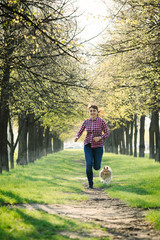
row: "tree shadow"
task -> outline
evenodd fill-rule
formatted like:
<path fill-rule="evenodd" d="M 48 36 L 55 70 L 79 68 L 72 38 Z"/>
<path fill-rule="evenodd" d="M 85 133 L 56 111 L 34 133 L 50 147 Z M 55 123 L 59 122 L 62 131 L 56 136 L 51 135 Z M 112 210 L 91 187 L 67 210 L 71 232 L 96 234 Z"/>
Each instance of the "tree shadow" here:
<path fill-rule="evenodd" d="M 10 205 L 6 202 L 5 197 L 5 196 L 9 198 L 13 199 L 18 203 L 25 203 L 23 202 L 28 203 L 32 203 L 33 201 L 32 199 L 24 198 L 20 197 L 19 195 L 15 194 L 14 193 L 10 191 L 0 190 L 0 192 L 2 195 L 3 196 L 4 194 L 4 199 L 2 198 L 0 198 L 0 204 L 1 206 L 6 205 Z M 34 200 L 35 203 L 39 203 L 39 202 Z"/>
<path fill-rule="evenodd" d="M 57 239 L 62 240 L 67 240 L 71 239 L 73 240 L 77 240 L 77 238 L 73 238 L 73 236 L 70 238 L 67 233 L 78 233 L 82 236 L 90 236 L 90 234 L 87 228 L 84 229 L 84 227 L 74 220 L 59 216 L 60 215 L 52 215 L 52 216 L 48 214 L 43 211 L 37 211 L 38 213 L 38 217 L 34 212 L 34 210 L 28 213 L 26 212 L 30 210 L 18 209 L 9 209 L 11 215 L 12 213 L 15 218 L 15 222 L 18 217 L 19 220 L 19 224 L 24 224 L 28 226 L 32 226 L 27 229 L 27 230 L 19 228 L 15 229 L 14 228 L 11 223 L 6 223 L 8 224 L 6 230 L 0 225 L 0 232 L 1 240 L 26 240 L 30 239 L 51 240 Z M 48 221 L 47 219 L 48 216 L 50 216 Z M 3 219 L 0 219 L 0 224 L 2 220 Z M 11 231 L 9 230 L 7 229 L 11 229 Z M 13 227 L 13 232 L 12 230 Z"/>
<path fill-rule="evenodd" d="M 125 186 L 121 185 L 117 184 L 118 185 L 114 185 L 114 187 L 112 189 L 113 193 L 115 191 L 127 192 L 130 193 L 134 193 L 140 195 L 150 195 L 151 193 L 142 187 L 138 186 L 140 187 L 132 185 L 126 185 L 128 186 L 124 185 Z"/>
<path fill-rule="evenodd" d="M 14 204 L 17 203 L 42 203 L 46 201 L 41 200 L 43 199 L 38 200 L 30 198 L 23 197 L 14 193 L 15 192 L 0 189 L 1 198 L 0 199 L 0 206 L 11 205 L 10 203 L 9 205 L 9 199 L 7 203 L 6 197 L 11 200 L 13 200 Z M 58 188 L 60 193 L 65 193 L 69 194 L 82 193 L 81 186 L 74 186 L 69 183 L 67 184 L 69 185 L 63 184 L 63 178 L 61 178 L 59 177 L 60 182 L 55 183 L 55 180 L 51 181 L 51 182 L 45 179 L 41 180 L 46 182 L 45 187 L 46 185 L 46 190 L 48 186 L 49 187 L 53 186 L 54 188 Z M 34 181 L 33 181 L 32 177 L 27 177 L 31 182 L 32 186 Z M 39 190 L 43 192 L 44 190 L 45 189 L 41 189 L 41 185 L 37 187 L 39 188 Z M 37 181 L 39 180 L 34 180 Z M 50 194 L 49 192 L 48 194 Z M 54 195 L 54 192 L 53 193 Z"/>

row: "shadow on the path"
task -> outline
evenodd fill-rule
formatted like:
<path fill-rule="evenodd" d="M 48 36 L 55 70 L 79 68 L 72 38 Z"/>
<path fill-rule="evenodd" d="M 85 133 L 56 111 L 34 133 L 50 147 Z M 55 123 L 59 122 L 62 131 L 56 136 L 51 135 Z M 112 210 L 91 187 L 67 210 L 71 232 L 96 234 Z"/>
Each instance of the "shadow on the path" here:
<path fill-rule="evenodd" d="M 26 240 L 30 239 L 51 240 L 57 239 L 58 240 L 67 240 L 71 239 L 73 240 L 82 239 L 82 237 L 89 239 L 94 237 L 95 228 L 89 230 L 87 227 L 81 226 L 79 222 L 71 219 L 69 219 L 63 216 L 55 215 L 49 215 L 43 211 L 37 211 L 38 213 L 36 216 L 35 211 L 31 211 L 22 209 L 15 208 L 17 209 L 7 209 L 8 213 L 10 212 L 10 216 L 13 216 L 11 220 L 18 223 L 19 227 L 12 226 L 12 222 L 8 222 L 7 230 L 3 228 L 2 219 L 0 219 L 0 232 L 1 240 L 22 240 L 22 239 Z M 109 240 L 109 238 L 105 238 L 105 240 Z"/>

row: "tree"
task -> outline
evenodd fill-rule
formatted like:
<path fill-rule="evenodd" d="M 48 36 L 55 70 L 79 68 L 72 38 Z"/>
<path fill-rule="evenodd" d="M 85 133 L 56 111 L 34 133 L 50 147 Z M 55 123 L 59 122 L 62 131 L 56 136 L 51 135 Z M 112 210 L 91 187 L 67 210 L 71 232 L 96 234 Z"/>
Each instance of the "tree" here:
<path fill-rule="evenodd" d="M 79 45 L 74 41 L 76 34 L 76 25 L 74 21 L 74 16 L 75 10 L 71 7 L 69 12 L 68 7 L 71 1 L 51 1 L 53 0 L 24 2 L 18 0 L 14 1 L 6 1 L 0 0 L 0 25 L 2 30 L 0 34 L 1 40 L 0 50 L 1 52 L 1 77 L 0 94 L 1 98 L 0 105 L 0 132 L 1 136 L 0 145 L 0 171 L 2 171 L 2 165 L 4 170 L 9 170 L 8 165 L 7 138 L 7 127 L 9 115 L 9 100 L 16 110 L 23 111 L 32 111 L 36 115 L 40 115 L 46 111 L 49 105 L 49 110 L 54 108 L 58 109 L 59 105 L 65 102 L 67 105 L 68 101 L 65 93 L 72 87 L 81 87 L 83 83 L 77 77 L 71 69 L 67 70 L 64 66 L 68 60 L 73 62 L 73 59 L 77 60 L 76 53 Z M 51 97 L 54 100 L 51 102 Z M 56 99 L 59 99 L 58 104 Z"/>
<path fill-rule="evenodd" d="M 118 125 L 125 120 L 126 122 L 131 120 L 130 118 L 135 115 L 140 116 L 146 115 L 153 111 L 159 112 L 159 83 L 159 69 L 158 46 L 158 31 L 159 25 L 158 18 L 159 6 L 158 1 L 153 1 L 152 4 L 149 0 L 145 1 L 133 1 L 131 0 L 126 2 L 125 7 L 123 1 L 115 1 L 123 7 L 116 17 L 116 21 L 113 28 L 108 32 L 107 39 L 103 44 L 100 44 L 101 50 L 101 58 L 99 58 L 100 63 L 96 75 L 96 79 L 99 78 L 98 83 L 102 82 L 101 91 L 97 97 L 100 102 L 105 102 L 107 115 L 111 122 L 116 122 L 118 129 Z M 157 131 L 157 136 L 159 136 L 159 132 Z"/>

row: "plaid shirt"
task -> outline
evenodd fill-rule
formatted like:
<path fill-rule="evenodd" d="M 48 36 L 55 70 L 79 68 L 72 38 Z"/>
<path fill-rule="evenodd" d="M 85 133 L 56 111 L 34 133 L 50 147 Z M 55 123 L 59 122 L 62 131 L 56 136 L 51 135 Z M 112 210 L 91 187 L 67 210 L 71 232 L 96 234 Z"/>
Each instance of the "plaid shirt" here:
<path fill-rule="evenodd" d="M 97 118 L 93 120 L 90 118 L 84 121 L 79 131 L 76 136 L 76 137 L 80 138 L 80 137 L 85 129 L 86 129 L 87 133 L 86 137 L 84 141 L 84 145 L 91 143 L 91 148 L 103 147 L 104 143 L 103 144 L 103 140 L 109 136 L 109 131 L 106 122 L 102 119 L 98 117 Z M 102 139 L 101 140 L 97 142 L 93 141 L 93 138 L 96 137 L 100 137 L 101 135 Z M 104 134 L 102 136 L 102 132 L 103 130 Z"/>

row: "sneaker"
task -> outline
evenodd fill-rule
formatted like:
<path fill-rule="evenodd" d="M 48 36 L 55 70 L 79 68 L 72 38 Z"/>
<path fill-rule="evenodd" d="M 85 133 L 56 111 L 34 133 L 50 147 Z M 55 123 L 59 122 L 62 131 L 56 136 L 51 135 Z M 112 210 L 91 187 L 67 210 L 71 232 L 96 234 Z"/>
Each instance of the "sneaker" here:
<path fill-rule="evenodd" d="M 92 186 L 90 185 L 85 188 L 87 189 L 93 189 L 93 184 Z"/>

